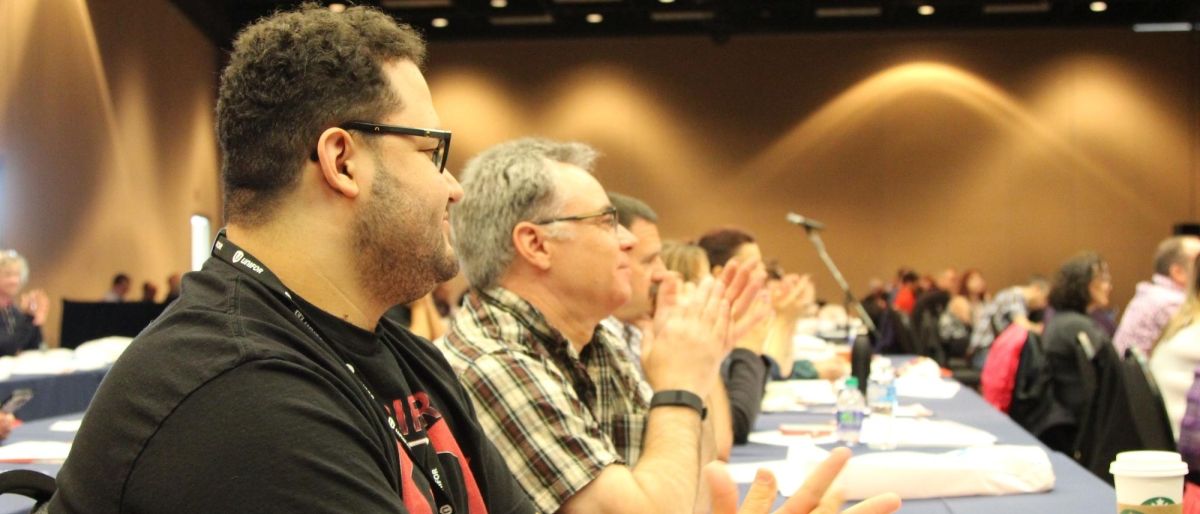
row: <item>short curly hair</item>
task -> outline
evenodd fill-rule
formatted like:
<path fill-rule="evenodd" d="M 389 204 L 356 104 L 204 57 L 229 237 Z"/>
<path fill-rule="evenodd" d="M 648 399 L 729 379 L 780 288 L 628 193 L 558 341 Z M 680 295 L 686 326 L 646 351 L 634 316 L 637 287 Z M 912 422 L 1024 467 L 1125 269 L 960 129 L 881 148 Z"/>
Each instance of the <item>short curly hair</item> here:
<path fill-rule="evenodd" d="M 222 74 L 216 112 L 216 128 L 222 156 L 222 175 L 226 221 L 257 226 L 268 220 L 283 193 L 292 189 L 298 182 L 300 168 L 323 130 L 352 119 L 372 121 L 403 106 L 403 99 L 396 98 L 381 67 L 388 62 L 407 60 L 423 65 L 426 44 L 413 28 L 399 23 L 383 12 L 369 7 L 353 7 L 339 13 L 311 2 L 293 10 L 268 16 L 242 30 L 236 39 L 228 63 Z"/>
<path fill-rule="evenodd" d="M 1090 284 L 1096 276 L 1107 272 L 1108 266 L 1105 260 L 1097 253 L 1093 251 L 1085 251 L 1075 256 L 1062 265 L 1055 277 L 1049 295 L 1049 304 L 1057 311 L 1068 311 L 1086 314 L 1088 305 L 1091 303 Z"/>

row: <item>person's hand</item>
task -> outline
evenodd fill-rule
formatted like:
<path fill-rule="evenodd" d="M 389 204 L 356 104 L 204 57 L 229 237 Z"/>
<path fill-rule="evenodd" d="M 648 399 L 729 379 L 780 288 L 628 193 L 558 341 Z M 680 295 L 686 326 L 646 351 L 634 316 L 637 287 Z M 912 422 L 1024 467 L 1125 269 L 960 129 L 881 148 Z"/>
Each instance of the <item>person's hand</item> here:
<path fill-rule="evenodd" d="M 809 275 L 788 274 L 781 279 L 767 285 L 771 295 L 771 302 L 776 315 L 782 319 L 793 321 L 798 320 L 810 311 L 815 304 L 815 288 Z"/>
<path fill-rule="evenodd" d="M 10 434 L 15 423 L 15 416 L 10 413 L 0 412 L 0 440 L 6 439 Z"/>
<path fill-rule="evenodd" d="M 763 309 L 759 304 L 763 299 L 758 295 L 765 285 L 766 275 L 759 260 L 753 258 L 742 262 L 732 258 L 723 269 L 720 279 L 726 286 L 725 296 L 731 306 L 731 331 L 729 335 L 732 341 L 740 341 L 758 328 L 771 314 L 770 309 Z"/>
<path fill-rule="evenodd" d="M 32 317 L 32 321 L 35 326 L 42 326 L 46 319 L 49 308 L 49 299 L 43 290 L 35 289 L 22 294 L 19 299 L 18 304 L 19 309 Z"/>
<path fill-rule="evenodd" d="M 710 279 L 693 288 L 682 285 L 676 277 L 667 275 L 659 287 L 654 318 L 649 330 L 643 334 L 643 363 L 647 379 L 654 391 L 681 389 L 706 397 L 718 376 L 719 363 L 729 351 L 731 342 L 729 338 L 730 302 L 725 298 L 726 286 L 723 281 Z"/>
<path fill-rule="evenodd" d="M 702 472 L 711 490 L 713 514 L 768 514 L 777 496 L 777 484 L 774 475 L 766 469 L 759 469 L 752 485 L 739 509 L 737 505 L 738 490 L 721 462 L 716 461 L 705 466 Z M 850 457 L 851 453 L 847 448 L 837 448 L 831 452 L 830 457 L 816 467 L 804 484 L 774 513 L 779 514 L 836 514 L 843 501 L 841 492 L 829 487 Z M 902 502 L 896 494 L 889 493 L 870 498 L 845 511 L 844 514 L 889 514 L 898 510 Z"/>
<path fill-rule="evenodd" d="M 771 306 L 771 297 L 768 291 L 762 289 L 758 294 L 748 310 L 743 314 L 742 319 L 753 324 L 741 337 L 735 340 L 734 347 L 748 350 L 759 356 L 764 353 L 771 322 L 774 318 L 774 312 Z"/>

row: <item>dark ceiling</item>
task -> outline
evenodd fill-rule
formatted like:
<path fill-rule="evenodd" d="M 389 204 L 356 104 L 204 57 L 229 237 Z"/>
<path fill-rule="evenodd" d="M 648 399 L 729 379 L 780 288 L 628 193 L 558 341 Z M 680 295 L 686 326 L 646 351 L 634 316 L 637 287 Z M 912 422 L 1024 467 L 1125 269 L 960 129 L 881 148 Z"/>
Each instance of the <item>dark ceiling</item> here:
<path fill-rule="evenodd" d="M 990 28 L 1132 26 L 1136 24 L 1189 23 L 1193 29 L 1200 20 L 1200 0 L 966 0 L 369 0 L 344 3 L 379 6 L 402 20 L 421 28 L 430 40 L 459 40 L 464 39 L 659 35 L 664 34 L 706 34 L 718 42 L 740 34 L 842 31 L 921 30 L 956 30 Z M 297 5 L 298 1 L 268 0 L 171 0 L 220 47 L 227 47 L 240 27 L 275 10 Z"/>

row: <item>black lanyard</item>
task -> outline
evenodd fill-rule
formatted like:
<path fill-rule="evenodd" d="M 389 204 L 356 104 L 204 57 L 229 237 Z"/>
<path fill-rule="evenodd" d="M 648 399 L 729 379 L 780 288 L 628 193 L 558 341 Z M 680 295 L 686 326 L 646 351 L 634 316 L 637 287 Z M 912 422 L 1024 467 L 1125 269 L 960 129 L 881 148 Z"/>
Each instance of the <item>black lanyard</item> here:
<path fill-rule="evenodd" d="M 257 281 L 285 302 L 297 319 L 319 343 L 328 348 L 342 363 L 349 373 L 374 403 L 383 409 L 388 428 L 413 463 L 413 467 L 423 473 L 433 492 L 438 514 L 452 514 L 455 509 L 441 477 L 445 475 L 439 469 L 435 450 L 431 451 L 428 433 L 422 442 L 425 447 L 424 458 L 419 459 L 397 424 L 397 417 L 391 407 L 380 401 L 354 367 L 308 320 L 299 304 L 279 279 L 261 262 L 229 240 L 223 228 L 218 233 L 211 252 L 213 257 L 231 264 L 238 271 Z M 404 400 L 400 401 L 406 413 L 406 420 L 412 429 L 416 430 L 418 422 Z M 400 373 L 398 377 L 405 391 L 411 391 L 404 376 Z M 400 466 L 400 480 L 407 480 Z"/>

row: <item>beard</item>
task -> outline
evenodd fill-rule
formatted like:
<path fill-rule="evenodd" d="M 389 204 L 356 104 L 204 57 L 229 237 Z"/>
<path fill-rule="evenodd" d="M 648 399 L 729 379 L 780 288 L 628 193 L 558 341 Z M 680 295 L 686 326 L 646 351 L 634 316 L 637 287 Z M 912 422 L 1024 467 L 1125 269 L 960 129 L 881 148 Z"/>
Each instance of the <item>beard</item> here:
<path fill-rule="evenodd" d="M 428 219 L 430 213 L 423 212 L 416 199 L 408 198 L 402 193 L 399 180 L 377 160 L 377 173 L 371 189 L 371 199 L 363 206 L 352 226 L 358 281 L 373 298 L 390 306 L 415 300 L 430 292 L 437 284 L 453 277 L 458 273 L 458 263 L 453 251 L 445 241 L 440 215 L 435 219 Z"/>

